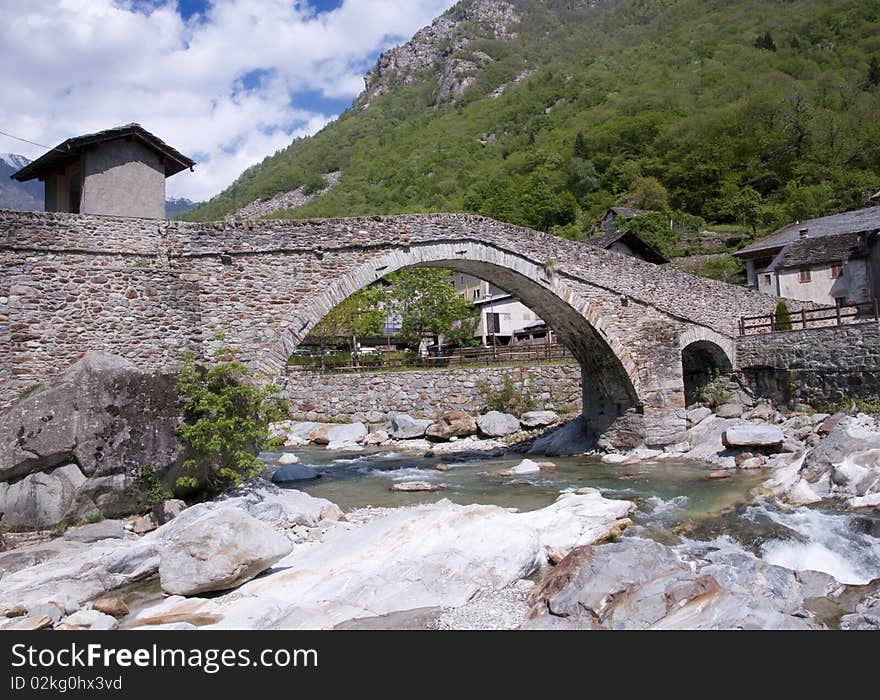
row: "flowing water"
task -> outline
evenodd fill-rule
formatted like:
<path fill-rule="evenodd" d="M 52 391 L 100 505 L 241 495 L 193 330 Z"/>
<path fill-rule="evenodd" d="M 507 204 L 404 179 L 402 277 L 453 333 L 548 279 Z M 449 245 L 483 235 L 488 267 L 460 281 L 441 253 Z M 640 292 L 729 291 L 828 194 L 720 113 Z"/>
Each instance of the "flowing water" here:
<path fill-rule="evenodd" d="M 685 538 L 708 541 L 725 535 L 772 563 L 797 570 L 810 569 L 829 573 L 845 584 L 864 584 L 880 576 L 880 515 L 844 511 L 831 506 L 789 508 L 776 501 L 758 496 L 760 484 L 770 476 L 761 470 L 735 473 L 731 479 L 709 480 L 707 465 L 691 462 L 644 462 L 634 465 L 607 465 L 592 457 L 552 457 L 556 470 L 517 477 L 496 476 L 492 473 L 518 464 L 524 456 L 511 454 L 498 458 L 458 462 L 448 457 L 427 457 L 379 449 L 355 453 L 329 452 L 322 448 L 306 447 L 293 450 L 304 464 L 317 470 L 322 478 L 294 483 L 289 486 L 332 501 L 345 510 L 369 506 L 392 507 L 435 502 L 444 498 L 460 504 L 492 504 L 526 511 L 544 507 L 553 502 L 561 491 L 589 487 L 598 488 L 605 497 L 633 501 L 638 509 L 633 518 L 635 527 L 628 531 L 673 545 Z M 390 486 L 402 481 L 424 481 L 443 487 L 433 492 L 392 492 Z M 271 465 L 280 453 L 272 452 L 262 456 Z M 447 472 L 433 469 L 438 463 L 448 466 Z"/>

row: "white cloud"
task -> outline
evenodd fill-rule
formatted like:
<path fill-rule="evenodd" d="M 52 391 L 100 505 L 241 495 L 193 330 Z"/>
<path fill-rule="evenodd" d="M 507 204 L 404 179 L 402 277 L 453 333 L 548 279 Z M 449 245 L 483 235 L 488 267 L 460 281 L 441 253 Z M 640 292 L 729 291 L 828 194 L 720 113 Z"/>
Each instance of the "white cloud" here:
<path fill-rule="evenodd" d="M 0 130 L 51 146 L 69 137 L 135 121 L 199 162 L 194 173 L 184 172 L 168 180 L 168 195 L 206 200 L 230 184 L 243 170 L 289 144 L 294 138 L 314 133 L 334 116 L 294 97 L 308 90 L 330 99 L 352 100 L 363 87 L 362 75 L 382 49 L 405 40 L 452 4 L 455 0 L 346 0 L 334 11 L 318 14 L 306 3 L 287 0 L 216 0 L 208 5 L 203 16 L 185 22 L 178 13 L 176 0 L 0 0 L 0 73 L 5 77 L 0 105 Z M 0 136 L 0 150 L 37 157 L 42 149 Z M 242 77 L 259 70 L 262 79 L 247 89 Z"/>

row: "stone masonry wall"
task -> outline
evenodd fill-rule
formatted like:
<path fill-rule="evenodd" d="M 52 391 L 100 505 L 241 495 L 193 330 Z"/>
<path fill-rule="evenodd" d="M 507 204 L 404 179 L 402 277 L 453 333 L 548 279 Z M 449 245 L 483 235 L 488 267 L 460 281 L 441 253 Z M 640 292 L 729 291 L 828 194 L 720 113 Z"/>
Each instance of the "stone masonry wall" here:
<path fill-rule="evenodd" d="M 744 336 L 737 339 L 737 352 L 740 368 L 758 395 L 786 402 L 793 401 L 817 406 L 826 402 L 838 403 L 846 397 L 873 398 L 880 396 L 880 326 L 875 321 L 847 326 L 799 330 Z"/>
<path fill-rule="evenodd" d="M 581 371 L 579 365 L 571 363 L 524 368 L 496 367 L 419 371 L 321 375 L 297 368 L 290 368 L 283 394 L 290 401 L 292 417 L 298 420 L 358 420 L 370 423 L 382 423 L 394 412 L 406 413 L 414 417 L 434 418 L 446 410 L 464 410 L 475 416 L 488 410 L 480 388 L 484 386 L 499 387 L 507 374 L 517 387 L 522 387 L 534 401 L 534 408 L 568 412 L 580 412 L 581 394 Z"/>

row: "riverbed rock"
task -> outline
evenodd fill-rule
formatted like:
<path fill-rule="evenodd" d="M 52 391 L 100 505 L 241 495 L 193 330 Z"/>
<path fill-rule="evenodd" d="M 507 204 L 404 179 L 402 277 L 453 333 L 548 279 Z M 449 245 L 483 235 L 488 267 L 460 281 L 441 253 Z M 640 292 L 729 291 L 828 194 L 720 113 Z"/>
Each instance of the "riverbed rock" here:
<path fill-rule="evenodd" d="M 38 617 L 27 617 L 17 618 L 0 625 L 0 630 L 11 631 L 34 631 L 47 628 L 52 626 L 52 620 L 47 616 L 40 616 Z"/>
<path fill-rule="evenodd" d="M 539 464 L 529 459 L 525 459 L 515 466 L 505 469 L 493 472 L 494 475 L 501 476 L 515 476 L 539 473 L 542 470 Z"/>
<path fill-rule="evenodd" d="M 180 499 L 168 499 L 158 504 L 154 507 L 152 512 L 154 517 L 159 525 L 163 525 L 179 515 L 187 508 L 186 502 Z"/>
<path fill-rule="evenodd" d="M 738 464 L 738 468 L 744 470 L 751 470 L 764 468 L 765 463 L 765 459 L 762 455 L 757 455 L 744 460 Z"/>
<path fill-rule="evenodd" d="M 821 626 L 803 611 L 803 602 L 812 590 L 799 582 L 795 572 L 768 564 L 743 550 L 733 547 L 706 551 L 684 547 L 672 548 L 641 538 L 628 538 L 616 543 L 575 548 L 544 578 L 531 597 L 532 607 L 526 629 L 807 629 Z"/>
<path fill-rule="evenodd" d="M 385 444 L 390 438 L 389 434 L 384 430 L 376 430 L 369 433 L 363 440 L 362 444 L 366 446 L 377 446 Z"/>
<path fill-rule="evenodd" d="M 47 471 L 30 474 L 13 483 L 0 482 L 0 511 L 3 525 L 14 528 L 47 528 L 67 519 L 76 519 L 78 515 L 76 496 L 80 488 L 86 483 L 87 479 L 76 464 L 68 464 Z"/>
<path fill-rule="evenodd" d="M 317 479 L 321 476 L 317 471 L 307 466 L 299 464 L 290 464 L 280 468 L 272 474 L 271 481 L 277 484 L 283 484 Z"/>
<path fill-rule="evenodd" d="M 455 410 L 444 413 L 438 420 L 427 427 L 425 434 L 429 439 L 438 440 L 448 440 L 454 437 L 462 437 L 474 435 L 478 432 L 477 424 L 473 417 L 464 411 Z"/>
<path fill-rule="evenodd" d="M 118 596 L 108 596 L 95 599 L 91 603 L 91 608 L 99 612 L 118 618 L 124 617 L 129 614 L 129 609 L 124 600 Z"/>
<path fill-rule="evenodd" d="M 300 460 L 298 456 L 292 453 L 282 453 L 279 457 L 274 463 L 279 466 L 294 465 L 299 464 Z"/>
<path fill-rule="evenodd" d="M 2 524 L 20 527 L 42 527 L 68 519 L 80 519 L 97 510 L 110 518 L 135 512 L 142 497 L 137 484 L 141 468 L 149 463 L 163 484 L 171 478 L 170 471 L 180 463 L 184 451 L 174 432 L 181 417 L 174 375 L 144 372 L 123 358 L 90 352 L 84 358 L 0 414 L 0 482 L 13 482 L 0 501 Z M 44 474 L 46 483 L 35 484 L 33 480 L 22 486 L 14 482 L 34 474 Z M 58 468 L 66 469 L 63 485 L 59 480 Z M 80 475 L 73 474 L 72 464 L 77 465 Z"/>
<path fill-rule="evenodd" d="M 726 429 L 722 436 L 723 444 L 728 447 L 764 447 L 768 448 L 781 447 L 784 440 L 783 432 L 778 427 L 759 424 L 742 424 Z"/>
<path fill-rule="evenodd" d="M 71 611 L 108 592 L 155 575 L 159 565 L 159 543 L 155 531 L 142 538 L 127 540 L 104 540 L 97 544 L 84 546 L 80 543 L 57 541 L 66 545 L 67 552 L 30 567 L 4 574 L 0 588 L 0 609 L 18 604 L 28 607 L 50 600 L 65 604 L 66 609 Z"/>
<path fill-rule="evenodd" d="M 64 532 L 63 539 L 77 542 L 90 543 L 106 539 L 116 539 L 124 537 L 125 533 L 124 523 L 120 520 L 103 520 L 103 521 L 74 528 L 69 528 Z"/>
<path fill-rule="evenodd" d="M 131 525 L 131 531 L 138 535 L 142 535 L 154 530 L 159 526 L 151 512 L 142 516 L 136 516 L 130 521 Z"/>
<path fill-rule="evenodd" d="M 537 411 L 530 411 L 523 413 L 520 417 L 521 426 L 527 429 L 533 429 L 547 427 L 559 422 L 560 418 L 556 412 L 548 410 L 541 410 Z"/>
<path fill-rule="evenodd" d="M 160 552 L 159 578 L 162 591 L 175 595 L 191 595 L 236 587 L 272 566 L 291 551 L 292 545 L 287 538 L 270 526 L 237 509 L 223 508 L 207 513 L 182 527 L 174 527 L 179 518 L 165 526 L 175 529 L 164 534 L 164 542 Z"/>
<path fill-rule="evenodd" d="M 520 421 L 514 416 L 510 414 L 497 411 L 491 411 L 478 417 L 477 422 L 480 432 L 489 437 L 501 437 L 512 434 L 520 430 Z"/>
<path fill-rule="evenodd" d="M 83 609 L 74 613 L 63 620 L 63 624 L 67 625 L 74 628 L 105 631 L 118 629 L 118 623 L 114 617 L 94 609 L 90 610 Z"/>
<path fill-rule="evenodd" d="M 738 403 L 727 403 L 717 407 L 715 414 L 721 418 L 737 418 L 743 415 L 743 406 Z"/>
<path fill-rule="evenodd" d="M 364 424 L 360 422 L 345 424 L 322 425 L 309 432 L 309 438 L 314 444 L 325 445 L 329 449 L 341 449 L 361 443 L 368 433 Z"/>
<path fill-rule="evenodd" d="M 707 407 L 700 407 L 686 412 L 686 416 L 688 423 L 692 426 L 699 424 L 703 420 L 712 415 L 712 411 Z"/>
<path fill-rule="evenodd" d="M 396 492 L 430 492 L 442 490 L 444 487 L 441 485 L 423 481 L 414 481 L 410 482 L 399 482 L 392 485 L 389 490 Z"/>
<path fill-rule="evenodd" d="M 197 616 L 209 616 L 217 620 L 204 626 L 211 628 L 327 629 L 346 621 L 420 608 L 462 606 L 479 591 L 498 591 L 528 575 L 547 558 L 548 547 L 566 548 L 607 537 L 629 522 L 626 516 L 635 506 L 630 502 L 605 500 L 595 489 L 584 495 L 568 494 L 548 509 L 519 514 L 497 506 L 455 505 L 444 499 L 429 505 L 393 510 L 354 529 L 334 528 L 321 540 L 282 559 L 277 568 L 239 588 L 236 592 L 211 599 L 169 599 L 141 613 L 137 619 L 161 622 L 189 620 Z"/>
<path fill-rule="evenodd" d="M 50 618 L 54 624 L 59 622 L 66 612 L 64 606 L 58 603 L 50 601 L 36 605 L 30 608 L 27 613 L 26 617 L 39 617 L 46 616 Z"/>
<path fill-rule="evenodd" d="M 390 415 L 390 429 L 389 434 L 391 438 L 399 440 L 406 440 L 424 437 L 426 429 L 434 422 L 428 419 L 418 419 L 402 413 L 395 413 Z"/>

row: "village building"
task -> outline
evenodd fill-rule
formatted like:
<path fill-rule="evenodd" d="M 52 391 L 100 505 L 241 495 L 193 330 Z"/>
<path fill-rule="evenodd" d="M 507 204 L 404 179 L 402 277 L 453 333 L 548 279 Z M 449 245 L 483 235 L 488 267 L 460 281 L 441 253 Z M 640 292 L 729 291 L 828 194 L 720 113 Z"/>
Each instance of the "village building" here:
<path fill-rule="evenodd" d="M 656 264 L 667 264 L 669 260 L 636 234 L 626 230 L 616 230 L 587 238 L 586 244 L 620 254 L 638 258 Z"/>
<path fill-rule="evenodd" d="M 165 179 L 193 166 L 195 162 L 170 146 L 138 124 L 127 125 L 68 139 L 10 176 L 20 182 L 38 179 L 45 184 L 45 211 L 62 212 L 161 219 L 165 218 Z"/>
<path fill-rule="evenodd" d="M 828 305 L 859 304 L 880 297 L 880 253 L 877 242 L 880 225 L 880 205 L 802 222 L 790 224 L 755 242 L 734 254 L 745 262 L 749 286 L 771 295 Z"/>
<path fill-rule="evenodd" d="M 623 223 L 632 219 L 637 216 L 651 213 L 647 210 L 618 206 L 609 208 L 598 227 L 604 235 L 609 235 L 617 233 L 621 228 Z"/>

